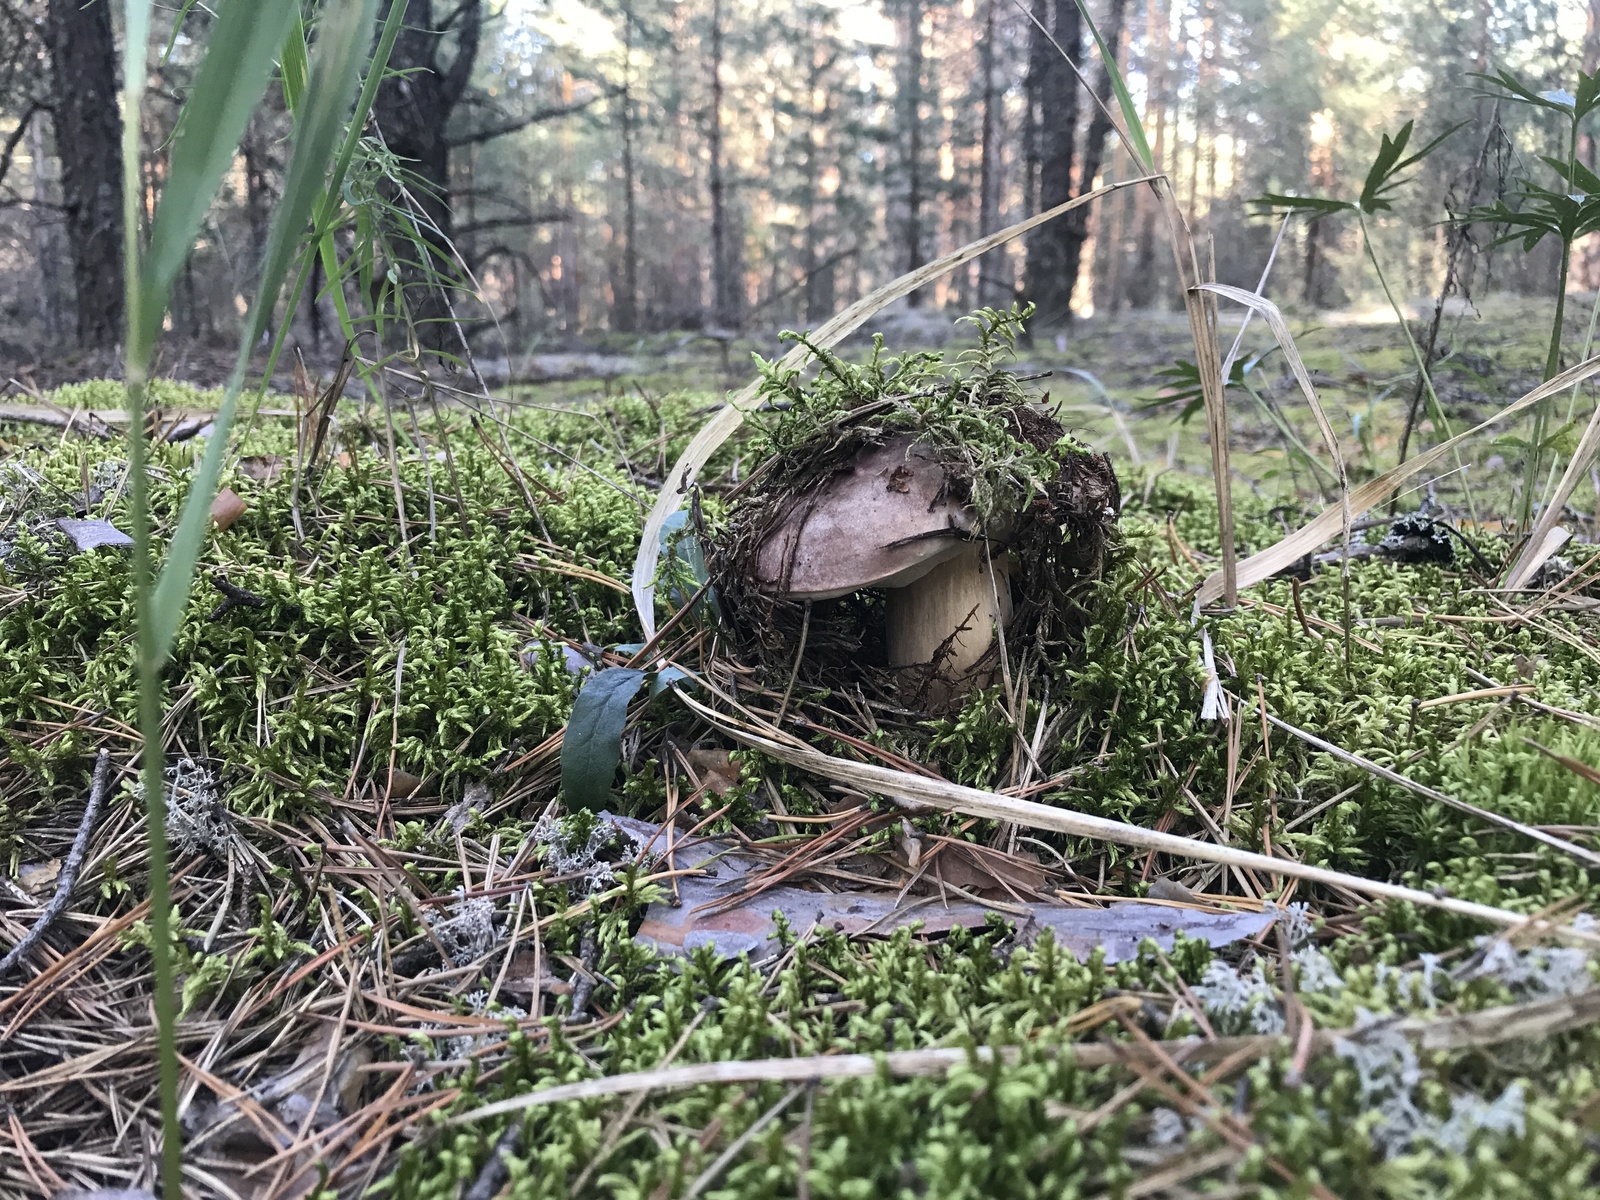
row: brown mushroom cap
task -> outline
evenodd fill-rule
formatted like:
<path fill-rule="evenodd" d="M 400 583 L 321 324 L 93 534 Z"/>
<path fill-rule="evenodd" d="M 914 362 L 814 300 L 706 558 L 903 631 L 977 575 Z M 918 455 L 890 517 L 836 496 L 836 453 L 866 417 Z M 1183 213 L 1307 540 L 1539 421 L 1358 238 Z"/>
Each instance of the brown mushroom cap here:
<path fill-rule="evenodd" d="M 798 600 L 827 600 L 867 588 L 897 588 L 913 582 L 969 547 L 975 528 L 975 512 L 951 498 L 944 467 L 932 453 L 908 435 L 899 435 L 866 450 L 809 495 L 798 497 L 757 549 L 753 575 L 761 591 Z"/>

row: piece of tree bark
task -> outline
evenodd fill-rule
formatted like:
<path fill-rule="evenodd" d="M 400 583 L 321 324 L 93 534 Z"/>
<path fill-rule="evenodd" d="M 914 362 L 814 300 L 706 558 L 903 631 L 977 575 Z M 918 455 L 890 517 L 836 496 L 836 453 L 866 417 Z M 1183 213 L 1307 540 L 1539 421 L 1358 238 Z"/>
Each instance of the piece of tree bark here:
<path fill-rule="evenodd" d="M 56 151 L 61 165 L 61 183 L 67 235 L 72 259 L 79 342 L 92 347 L 113 347 L 122 337 L 124 303 L 121 126 L 115 51 L 109 3 L 84 4 L 81 0 L 49 0 L 47 11 L 48 40 L 52 63 L 51 88 Z"/>

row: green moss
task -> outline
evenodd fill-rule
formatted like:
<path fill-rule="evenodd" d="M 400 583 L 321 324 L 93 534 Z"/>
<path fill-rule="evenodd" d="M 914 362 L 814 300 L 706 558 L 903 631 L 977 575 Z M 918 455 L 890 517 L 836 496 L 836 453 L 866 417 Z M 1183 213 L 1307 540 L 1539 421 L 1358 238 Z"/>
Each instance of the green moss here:
<path fill-rule="evenodd" d="M 330 464 L 301 494 L 297 534 L 290 471 L 269 483 L 231 476 L 249 511 L 208 543 L 167 677 L 175 738 L 225 779 L 230 808 L 292 819 L 345 793 L 359 753 L 363 781 L 396 765 L 431 779 L 448 802 L 563 725 L 576 687 L 556 653 L 523 650 L 561 636 L 603 644 L 638 638 L 627 594 L 594 578 L 627 579 L 647 500 L 629 469 L 654 478 L 704 419 L 705 395 L 610 399 L 587 413 L 520 411 L 508 435 L 529 491 L 457 414 L 397 431 L 403 537 L 381 419 L 343 409 Z M 969 1066 L 935 1079 L 852 1079 L 797 1098 L 704 1193 L 716 1197 L 794 1196 L 804 1145 L 811 1196 L 1114 1196 L 1145 1171 L 1159 1096 L 1149 1091 L 1087 1127 L 1081 1123 L 1129 1082 L 1124 1071 L 1078 1068 L 1054 1047 L 1082 1037 L 1067 1020 L 1118 989 L 1169 1001 L 1219 960 L 1199 942 L 1124 964 L 1079 963 L 1047 942 L 1015 950 L 998 928 L 925 942 L 907 931 L 867 945 L 817 931 L 779 971 L 709 958 L 662 962 L 630 941 L 647 890 L 626 870 L 589 919 L 564 885 L 533 886 L 550 961 L 579 953 L 585 931 L 598 932 L 596 1009 L 620 1019 L 578 1045 L 557 1021 L 512 1043 L 493 1073 L 463 1078 L 456 1111 L 555 1083 L 656 1066 L 696 1020 L 678 1062 L 987 1045 L 1026 1046 L 1014 1066 Z M 1125 478 L 1124 559 L 1085 599 L 1083 639 L 1028 702 L 1029 729 L 1044 717 L 1040 770 L 1060 783 L 1037 799 L 1176 832 L 1209 837 L 1202 805 L 1236 845 L 1286 847 L 1305 860 L 1528 912 L 1570 896 L 1595 906 L 1595 885 L 1568 859 L 1379 781 L 1248 717 L 1239 722 L 1231 773 L 1228 723 L 1199 720 L 1204 681 L 1190 595 L 1217 544 L 1208 484 L 1170 473 Z M 1543 703 L 1600 716 L 1600 678 L 1588 614 L 1546 613 L 1537 625 L 1509 621 L 1466 573 L 1371 562 L 1351 567 L 1348 611 L 1337 571 L 1255 587 L 1233 613 L 1206 620 L 1224 687 L 1295 725 L 1460 798 L 1537 825 L 1600 825 L 1600 790 L 1528 744 L 1600 765 L 1600 735 L 1494 698 L 1418 709 L 1417 703 L 1531 675 Z M 1214 1093 L 1254 1131 L 1238 1179 L 1254 1196 L 1303 1195 L 1314 1180 L 1340 1196 L 1495 1197 L 1535 1180 L 1542 1196 L 1590 1195 L 1600 1160 L 1577 1114 L 1595 1095 L 1596 1034 L 1578 1033 L 1495 1055 L 1458 1052 L 1424 1059 L 1412 1101 L 1442 1121 L 1461 1095 L 1492 1099 L 1520 1081 L 1526 1091 L 1521 1130 L 1475 1132 L 1461 1148 L 1416 1146 L 1386 1158 L 1368 1149 L 1381 1112 L 1349 1060 L 1323 1054 L 1297 1085 L 1274 1057 Z M 11 838 L 33 809 L 82 795 L 93 749 L 134 722 L 128 561 L 118 550 L 73 554 L 42 542 L 0 584 L 0 711 L 6 712 L 0 834 Z M 1303 991 L 1319 1027 L 1348 1027 L 1364 1012 L 1418 1014 L 1447 1003 L 1470 1011 L 1516 998 L 1496 979 L 1423 978 L 1420 953 L 1463 955 L 1483 929 L 1461 920 L 1390 904 L 1320 939 L 1337 984 Z M 788 1089 L 773 1085 L 701 1088 L 649 1097 L 601 1167 L 590 1192 L 641 1197 L 679 1193 Z M 943 720 L 874 737 L 968 785 L 1010 782 L 1017 741 L 998 688 Z M 509 1195 L 562 1197 L 597 1151 L 625 1101 L 600 1099 L 531 1109 Z M 425 1130 L 380 1188 L 399 1197 L 451 1197 L 481 1169 L 505 1121 Z M 299 957 L 315 935 L 291 912 L 264 915 L 247 949 L 190 958 L 190 1000 L 219 1003 Z M 117 447 L 68 441 L 13 458 L 43 473 L 64 514 Z M 817 811 L 800 773 L 746 754 L 726 822 L 764 817 L 768 780 L 793 814 Z M 437 895 L 460 883 L 454 842 L 418 821 L 394 830 L 393 853 Z M 157 448 L 157 533 L 171 530 L 196 456 L 192 446 Z M 1055 846 L 1084 871 L 1106 856 L 1109 892 L 1139 892 L 1146 858 L 1064 840 Z M 1283 534 L 1279 498 L 1238 494 L 1241 549 L 1261 549 Z M 646 707 L 641 744 L 704 736 L 667 697 Z M 648 814 L 665 799 L 665 779 L 646 754 L 618 802 Z M 537 788 L 524 806 L 468 833 L 518 843 L 551 794 Z M 140 889 L 113 860 L 82 903 L 115 913 Z M 236 447 L 244 455 L 292 454 L 288 424 L 263 419 Z M 211 621 L 214 573 L 264 599 Z M 396 938 L 418 933 L 410 909 L 355 889 L 362 906 L 392 913 Z M 125 521 L 119 488 L 91 503 L 89 515 Z M 114 384 L 57 400 L 115 407 Z M 716 460 L 729 472 L 754 443 L 735 438 Z M 1190 1134 L 1196 1154 L 1221 1145 L 1213 1132 Z M 1154 1035 L 1196 1028 L 1185 1016 Z M 433 455 L 448 436 L 453 464 Z"/>

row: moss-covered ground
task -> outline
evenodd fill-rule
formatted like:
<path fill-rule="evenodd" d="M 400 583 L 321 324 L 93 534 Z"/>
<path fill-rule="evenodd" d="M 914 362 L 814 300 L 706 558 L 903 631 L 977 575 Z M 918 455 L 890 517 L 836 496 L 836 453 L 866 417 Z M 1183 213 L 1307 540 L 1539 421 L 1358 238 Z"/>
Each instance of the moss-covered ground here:
<path fill-rule="evenodd" d="M 1506 1005 L 1537 1013 L 1597 986 L 1587 954 L 1423 909 L 1316 887 L 1040 833 L 1030 852 L 1075 896 L 1142 897 L 1158 879 L 1187 886 L 1207 907 L 1300 903 L 1263 939 L 1214 951 L 1194 940 L 1115 965 L 1013 940 L 1007 927 L 852 942 L 823 928 L 792 929 L 777 960 L 661 959 L 631 940 L 646 905 L 672 884 L 559 810 L 557 742 L 580 686 L 567 658 L 640 640 L 626 585 L 646 506 L 716 396 L 642 388 L 567 406 L 340 408 L 329 445 L 296 489 L 294 423 L 261 418 L 240 437 L 226 482 L 248 507 L 207 544 L 168 675 L 169 760 L 188 827 L 176 831 L 193 1193 L 548 1197 L 1593 1196 L 1600 1184 L 1600 1034 L 1582 1020 L 1439 1050 L 1384 1030 L 1383 1017 L 1438 1021 Z M 1506 596 L 1475 558 L 1418 567 L 1372 558 L 1251 589 L 1234 611 L 1204 617 L 1230 715 L 1201 720 L 1207 680 L 1191 593 L 1219 552 L 1210 480 L 1152 453 L 1122 472 L 1124 552 L 1089 597 L 1082 640 L 1016 714 L 997 686 L 938 721 L 904 716 L 858 736 L 964 784 L 1000 789 L 1023 774 L 1017 727 L 1042 731 L 1027 768 L 1039 801 L 1527 913 L 1600 911 L 1596 881 L 1573 857 L 1393 785 L 1266 725 L 1262 711 L 1450 796 L 1600 848 L 1600 617 L 1590 610 L 1600 559 L 1586 543 L 1539 593 Z M 15 424 L 0 428 L 0 832 L 11 878 L 60 856 L 77 822 L 96 750 L 110 748 L 122 778 L 52 947 L 0 982 L 0 1084 L 22 1137 L 0 1160 L 0 1191 L 147 1181 L 153 1113 L 142 845 L 130 785 L 135 744 L 128 557 L 116 547 L 77 552 L 52 525 L 57 516 L 125 521 L 121 444 Z M 881 796 L 842 811 L 822 780 L 739 751 L 732 790 L 707 788 L 692 764 L 733 747 L 667 694 L 635 701 L 611 808 L 657 820 L 669 808 L 778 857 L 854 811 L 847 866 L 877 861 L 893 887 L 911 835 L 997 841 L 992 824 L 902 812 Z M 565 1101 L 471 1122 L 472 1109 L 551 1085 L 672 1065 L 930 1048 L 1020 1047 L 1018 1057 L 917 1077 L 896 1072 L 823 1084 L 742 1082 Z M 1285 472 L 1236 487 L 1241 552 L 1269 545 L 1319 506 Z M 1247 1053 L 1144 1066 L 1076 1064 L 1070 1044 L 1262 1035 Z M 187 442 L 155 452 L 157 532 L 169 532 L 199 450 Z M 712 461 L 710 498 L 749 466 L 760 424 Z M 64 407 L 115 407 L 116 385 L 88 383 L 51 398 Z M 685 665 L 704 671 L 716 645 L 709 626 L 678 642 Z M 1489 565 L 1511 549 L 1495 532 L 1459 523 Z M 25 885 L 0 920 L 8 944 L 32 919 Z M 841 697 L 799 695 L 813 721 L 849 707 Z M 165 403 L 203 408 L 211 398 L 173 388 Z M 1309 1035 L 1379 1025 L 1328 1047 Z M 214 578 L 260 602 L 227 606 Z"/>

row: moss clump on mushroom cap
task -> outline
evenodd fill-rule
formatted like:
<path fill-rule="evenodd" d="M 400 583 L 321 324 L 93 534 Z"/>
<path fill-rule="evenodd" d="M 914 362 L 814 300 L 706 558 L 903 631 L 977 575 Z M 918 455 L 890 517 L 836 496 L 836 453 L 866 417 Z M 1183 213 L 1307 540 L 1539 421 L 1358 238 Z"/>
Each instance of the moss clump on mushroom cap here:
<path fill-rule="evenodd" d="M 803 677 L 817 685 L 870 678 L 905 698 L 921 697 L 936 678 L 955 683 L 991 670 L 997 655 L 988 626 L 1000 619 L 1011 660 L 1057 661 L 1077 626 L 1075 595 L 1085 580 L 1098 577 L 1113 541 L 1119 498 L 1110 462 L 1073 440 L 1009 366 L 1026 311 L 974 313 L 979 343 L 949 360 L 932 352 L 889 358 L 879 337 L 866 363 L 857 366 L 814 346 L 820 365 L 814 380 L 767 365 L 752 457 L 760 465 L 729 498 L 727 523 L 710 534 L 710 566 L 736 646 L 785 674 L 794 668 L 804 635 Z M 962 629 L 940 649 L 940 635 L 908 641 L 893 623 L 930 610 L 928 593 L 975 569 L 985 572 L 958 603 L 930 605 L 940 620 Z M 879 559 L 863 568 L 858 588 L 818 559 L 828 554 L 831 537 L 842 559 L 869 543 Z M 900 497 L 910 534 L 881 516 L 895 501 L 869 506 L 863 499 L 873 487 Z M 895 555 L 925 539 L 934 548 L 913 565 Z M 921 662 L 907 660 L 906 644 L 920 646 Z M 831 505 L 814 528 L 807 528 L 815 511 Z M 917 584 L 931 570 L 945 582 Z M 976 604 L 987 591 L 995 603 Z"/>

